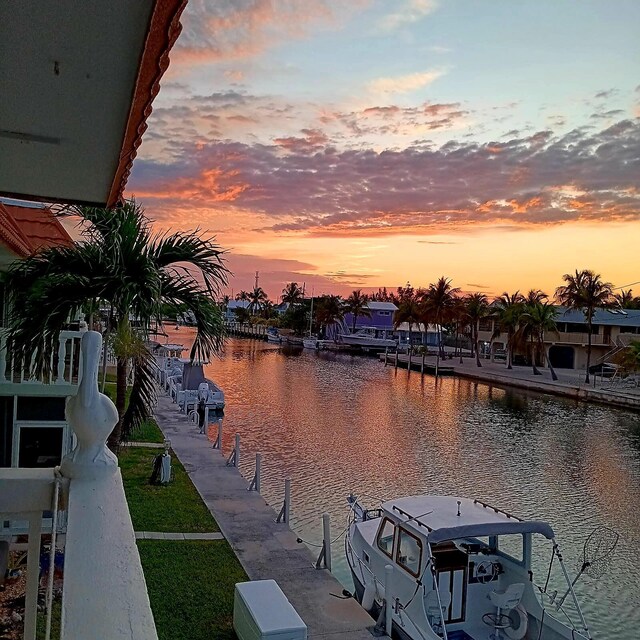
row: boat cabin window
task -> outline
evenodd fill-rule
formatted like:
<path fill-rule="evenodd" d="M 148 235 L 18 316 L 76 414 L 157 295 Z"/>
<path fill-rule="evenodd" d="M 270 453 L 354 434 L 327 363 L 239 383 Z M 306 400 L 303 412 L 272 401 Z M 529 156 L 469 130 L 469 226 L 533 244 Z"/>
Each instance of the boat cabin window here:
<path fill-rule="evenodd" d="M 505 534 L 497 537 L 497 543 L 498 553 L 520 564 L 524 564 L 524 536 L 520 534 Z"/>
<path fill-rule="evenodd" d="M 395 525 L 389 518 L 384 518 L 378 531 L 377 540 L 377 545 L 379 549 L 392 559 L 393 544 Z"/>
<path fill-rule="evenodd" d="M 421 564 L 422 548 L 422 542 L 414 535 L 403 528 L 399 527 L 398 545 L 396 557 L 396 562 L 414 576 L 418 576 Z"/>

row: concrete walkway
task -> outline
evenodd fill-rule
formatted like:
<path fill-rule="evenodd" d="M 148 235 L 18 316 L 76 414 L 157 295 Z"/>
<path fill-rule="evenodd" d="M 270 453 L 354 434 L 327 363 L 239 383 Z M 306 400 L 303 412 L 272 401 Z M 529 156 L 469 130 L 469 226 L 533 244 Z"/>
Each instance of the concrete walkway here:
<path fill-rule="evenodd" d="M 335 640 L 371 640 L 374 621 L 352 598 L 341 599 L 343 586 L 327 570 L 316 570 L 313 566 L 315 559 L 304 545 L 297 543 L 296 536 L 286 524 L 276 524 L 276 514 L 258 493 L 247 491 L 248 483 L 235 467 L 227 467 L 225 457 L 196 429 L 167 397 L 160 396 L 154 416 L 165 436 L 171 440 L 171 445 L 251 580 L 271 579 L 275 580 L 308 627 L 308 637 Z"/>
<path fill-rule="evenodd" d="M 440 360 L 447 368 L 449 374 L 481 381 L 488 384 L 517 387 L 529 390 L 558 395 L 580 400 L 600 403 L 623 408 L 640 409 L 640 387 L 626 387 L 599 376 L 588 385 L 584 383 L 585 372 L 578 370 L 555 370 L 559 380 L 553 382 L 549 369 L 538 367 L 543 375 L 535 376 L 530 366 L 515 366 L 510 371 L 505 364 L 481 359 L 482 367 L 477 367 L 475 358 L 465 357 L 460 365 L 459 358 Z M 413 355 L 411 362 L 412 370 L 420 370 L 422 363 L 422 355 Z M 409 356 L 401 353 L 398 357 L 398 366 L 407 369 Z M 433 368 L 435 364 L 435 356 L 426 356 L 425 367 Z M 388 354 L 387 359 L 387 366 L 395 366 L 395 354 Z M 380 359 L 384 362 L 385 355 L 380 353 Z"/>
<path fill-rule="evenodd" d="M 135 532 L 136 539 L 154 539 L 177 540 L 224 540 L 224 535 L 219 532 L 197 533 L 183 533 L 161 532 L 150 532 L 143 531 L 139 532 Z"/>

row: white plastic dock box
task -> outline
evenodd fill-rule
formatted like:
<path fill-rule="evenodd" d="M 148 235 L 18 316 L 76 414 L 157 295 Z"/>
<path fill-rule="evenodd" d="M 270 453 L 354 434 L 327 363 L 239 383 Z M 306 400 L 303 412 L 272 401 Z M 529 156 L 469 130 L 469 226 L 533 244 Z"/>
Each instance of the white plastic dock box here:
<path fill-rule="evenodd" d="M 307 640 L 307 627 L 279 587 L 275 580 L 262 580 L 241 583 L 237 583 L 235 587 L 233 625 L 239 640 Z"/>

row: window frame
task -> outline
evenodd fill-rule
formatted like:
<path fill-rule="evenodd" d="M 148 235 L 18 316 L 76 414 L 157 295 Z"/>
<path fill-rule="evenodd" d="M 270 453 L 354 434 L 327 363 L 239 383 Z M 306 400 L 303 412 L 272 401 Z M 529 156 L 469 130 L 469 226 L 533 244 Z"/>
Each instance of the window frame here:
<path fill-rule="evenodd" d="M 422 541 L 419 537 L 401 525 L 396 526 L 397 532 L 396 537 L 397 541 L 395 559 L 396 564 L 412 576 L 418 578 L 420 574 L 420 570 L 424 548 Z M 399 558 L 400 556 L 401 539 L 400 537 L 402 533 L 405 533 L 416 541 L 420 550 L 420 554 L 418 559 L 417 570 L 416 572 L 412 571 L 406 564 L 401 563 Z"/>
<path fill-rule="evenodd" d="M 376 536 L 376 547 L 386 555 L 393 561 L 393 551 L 395 546 L 396 540 L 396 534 L 397 524 L 393 520 L 386 516 L 385 516 L 382 521 L 378 529 Z M 386 522 L 388 522 L 392 524 L 394 528 L 393 531 L 392 544 L 391 553 L 387 552 L 380 544 L 381 533 L 383 533 Z"/>

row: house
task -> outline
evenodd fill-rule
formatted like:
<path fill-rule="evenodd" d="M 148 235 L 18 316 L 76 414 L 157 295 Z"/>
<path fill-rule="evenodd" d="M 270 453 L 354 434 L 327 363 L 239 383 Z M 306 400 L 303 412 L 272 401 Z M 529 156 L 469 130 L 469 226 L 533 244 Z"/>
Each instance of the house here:
<path fill-rule="evenodd" d="M 556 320 L 557 332 L 546 332 L 544 336 L 544 344 L 554 368 L 577 369 L 585 369 L 587 361 L 587 349 L 589 340 L 588 327 L 584 313 L 580 311 L 558 306 Z M 592 322 L 591 341 L 591 365 L 607 361 L 627 346 L 633 340 L 640 340 L 640 310 L 622 309 L 597 309 Z M 494 338 L 494 333 L 497 326 L 497 319 L 495 315 L 490 315 L 479 322 L 479 340 L 481 344 L 481 352 L 489 356 L 492 360 L 503 357 L 506 349 L 506 337 L 503 333 Z"/>
<path fill-rule="evenodd" d="M 237 321 L 237 317 L 236 310 L 243 309 L 248 310 L 250 306 L 250 302 L 246 300 L 230 300 L 226 307 L 224 318 L 226 322 L 233 322 Z"/>
<path fill-rule="evenodd" d="M 356 319 L 355 326 L 355 330 L 364 329 L 375 329 L 376 337 L 385 337 L 390 336 L 394 328 L 393 316 L 397 308 L 395 304 L 391 302 L 368 301 L 366 307 L 370 315 L 359 315 Z M 353 326 L 353 314 L 346 313 L 344 319 L 344 323 L 351 331 Z"/>
<path fill-rule="evenodd" d="M 0 196 L 32 201 L 115 206 L 121 199 L 162 78 L 169 64 L 169 53 L 181 30 L 180 17 L 187 0 L 152 0 L 103 2 L 28 0 L 0 5 Z M 72 460 L 58 472 L 53 468 L 0 468 L 0 522 L 16 517 L 28 522 L 24 639 L 35 640 L 43 512 L 66 510 L 65 562 L 61 618 L 63 640 L 83 638 L 158 640 L 119 468 L 102 443 L 102 434 L 86 414 L 72 426 L 79 435 Z M 66 349 L 61 337 L 55 371 L 47 380 L 11 379 L 10 384 L 31 386 L 27 397 L 37 398 L 19 409 L 26 422 L 45 419 L 54 422 L 59 415 L 60 396 L 74 395 L 74 378 L 81 366 Z M 4 254 L 27 251 L 29 221 L 14 219 L 16 226 L 0 225 L 5 233 Z M 89 331 L 81 343 L 95 367 L 100 335 Z M 6 356 L 1 354 L 0 369 L 7 369 Z M 54 544 L 56 528 L 49 529 Z"/>
<path fill-rule="evenodd" d="M 64 342 L 64 354 L 56 353 L 54 362 L 55 376 L 58 383 L 53 385 L 31 380 L 24 384 L 24 372 L 6 361 L 5 335 L 2 328 L 5 324 L 7 312 L 2 289 L 0 284 L 0 303 L 2 310 L 0 324 L 0 467 L 50 467 L 60 464 L 62 455 L 70 449 L 71 435 L 65 417 L 65 401 L 67 396 L 75 393 L 77 387 L 78 351 L 80 332 L 74 331 L 63 332 Z M 10 264 L 17 260 L 26 258 L 40 250 L 54 246 L 71 246 L 74 242 L 50 209 L 40 205 L 24 205 L 0 200 L 0 272 L 5 271 Z M 71 349 L 71 343 L 75 343 L 75 359 L 67 348 Z M 58 366 L 60 362 L 62 375 L 58 379 Z M 0 522 L 0 534 L 3 527 Z"/>

